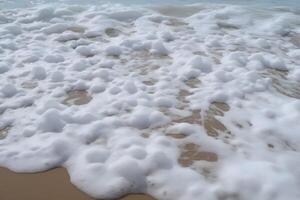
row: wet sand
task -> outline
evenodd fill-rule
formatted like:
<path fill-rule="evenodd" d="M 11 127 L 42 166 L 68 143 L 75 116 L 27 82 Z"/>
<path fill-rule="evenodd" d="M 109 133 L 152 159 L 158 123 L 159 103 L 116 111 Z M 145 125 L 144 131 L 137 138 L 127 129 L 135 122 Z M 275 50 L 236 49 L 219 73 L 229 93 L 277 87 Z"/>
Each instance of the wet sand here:
<path fill-rule="evenodd" d="M 92 99 L 91 95 L 90 97 L 87 91 L 83 90 L 75 90 L 67 93 L 67 97 L 66 98 L 63 102 L 63 104 L 68 105 L 83 105 L 89 103 Z"/>
<path fill-rule="evenodd" d="M 218 160 L 218 156 L 216 153 L 205 151 L 201 151 L 201 147 L 196 144 L 192 143 L 188 143 L 181 148 L 181 155 L 178 161 L 183 167 L 187 167 L 191 166 L 194 162 L 195 161 L 200 161 L 217 162 Z"/>
<path fill-rule="evenodd" d="M 6 126 L 2 128 L 0 128 L 0 140 L 3 139 L 5 139 L 9 131 L 10 127 L 11 126 Z"/>
<path fill-rule="evenodd" d="M 57 168 L 46 172 L 29 174 L 15 173 L 9 170 L 4 168 L 0 168 L 0 200 L 95 200 L 77 189 L 75 186 L 70 183 L 68 174 L 66 170 L 62 168 Z M 156 200 L 146 195 L 129 195 L 118 200 Z"/>
<path fill-rule="evenodd" d="M 283 95 L 293 98 L 298 99 L 300 99 L 300 84 L 298 81 L 294 81 L 289 79 L 288 76 L 289 71 L 287 70 L 282 70 L 271 69 L 264 71 L 262 74 L 262 76 L 266 77 L 271 78 L 273 87 L 275 88 L 275 90 Z"/>

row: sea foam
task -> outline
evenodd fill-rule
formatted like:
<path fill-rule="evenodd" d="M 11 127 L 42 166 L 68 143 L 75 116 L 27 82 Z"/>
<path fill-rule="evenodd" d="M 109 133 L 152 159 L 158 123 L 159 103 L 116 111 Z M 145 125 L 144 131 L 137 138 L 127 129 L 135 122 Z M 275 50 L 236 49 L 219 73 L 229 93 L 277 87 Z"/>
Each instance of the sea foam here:
<path fill-rule="evenodd" d="M 100 4 L 96 6 L 70 5 L 61 5 L 38 5 L 27 8 L 0 11 L 0 79 L 3 83 L 0 89 L 0 165 L 18 172 L 38 172 L 61 166 L 67 168 L 73 184 L 91 196 L 102 199 L 116 198 L 128 193 L 147 193 L 161 200 L 222 199 L 299 200 L 300 174 L 300 138 L 299 134 L 300 104 L 299 79 L 300 18 L 298 10 L 286 8 L 261 8 L 216 4 L 199 4 L 176 6 L 124 6 L 117 4 Z"/>

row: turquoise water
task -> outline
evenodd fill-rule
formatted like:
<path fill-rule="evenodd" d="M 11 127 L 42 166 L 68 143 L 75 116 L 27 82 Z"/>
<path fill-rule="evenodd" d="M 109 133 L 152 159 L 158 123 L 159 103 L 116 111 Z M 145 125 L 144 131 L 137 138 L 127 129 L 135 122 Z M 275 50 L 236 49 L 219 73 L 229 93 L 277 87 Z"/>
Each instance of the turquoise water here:
<path fill-rule="evenodd" d="M 283 6 L 300 8 L 300 0 L 286 0 L 288 1 L 282 0 L 164 0 L 108 0 L 50 0 L 52 1 L 46 0 L 0 0 L 0 8 L 11 8 L 30 7 L 39 4 L 51 3 L 82 4 L 88 4 L 95 5 L 105 3 L 120 3 L 125 5 L 136 4 L 176 4 L 176 5 L 180 4 L 203 3 L 219 3 L 230 4 L 258 6 Z"/>

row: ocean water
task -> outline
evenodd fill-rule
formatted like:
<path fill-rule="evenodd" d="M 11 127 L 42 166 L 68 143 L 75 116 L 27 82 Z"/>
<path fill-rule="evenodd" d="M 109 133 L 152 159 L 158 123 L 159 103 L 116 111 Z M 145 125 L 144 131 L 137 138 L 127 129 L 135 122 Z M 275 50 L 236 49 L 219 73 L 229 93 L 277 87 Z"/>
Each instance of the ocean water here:
<path fill-rule="evenodd" d="M 0 0 L 0 8 L 7 8 L 28 7 L 33 6 L 39 4 L 43 4 L 48 3 L 52 4 L 57 3 L 76 4 L 80 4 L 97 5 L 105 3 L 120 3 L 125 5 L 140 4 L 156 5 L 167 4 L 175 5 L 182 4 L 205 3 L 216 3 L 227 4 L 240 5 L 263 6 L 267 7 L 270 6 L 285 6 L 289 7 L 300 8 L 300 2 L 297 0 L 211 0 L 168 0 L 164 1 L 160 0 L 84 0 L 86 1 L 78 0 L 54 0 L 50 1 L 44 0 Z"/>
<path fill-rule="evenodd" d="M 220 200 L 228 199 L 251 200 L 300 200 L 300 123 L 300 13 L 297 1 L 102 1 L 16 1 L 2 1 L 0 13 L 0 93 L 0 165 L 16 172 L 38 172 L 57 167 L 66 167 L 72 183 L 89 195 L 99 199 L 113 199 L 129 193 L 146 193 L 160 200 L 192 200 L 197 199 Z"/>

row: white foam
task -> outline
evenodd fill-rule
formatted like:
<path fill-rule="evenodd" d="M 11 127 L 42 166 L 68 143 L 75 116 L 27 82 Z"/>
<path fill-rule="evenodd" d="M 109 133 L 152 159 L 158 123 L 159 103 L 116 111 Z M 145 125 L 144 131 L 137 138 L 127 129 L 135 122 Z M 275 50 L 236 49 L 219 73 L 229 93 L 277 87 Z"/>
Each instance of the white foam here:
<path fill-rule="evenodd" d="M 47 76 L 47 74 L 45 68 L 37 66 L 33 68 L 32 73 L 33 78 L 36 79 L 42 80 L 46 78 Z"/>
<path fill-rule="evenodd" d="M 17 89 L 14 85 L 10 84 L 8 84 L 4 85 L 1 89 L 1 91 L 4 97 L 9 97 L 7 98 L 14 96 L 16 93 L 17 95 L 18 90 Z"/>
<path fill-rule="evenodd" d="M 203 4 L 158 7 L 126 6 L 111 4 L 93 6 L 72 6 L 58 4 L 50 6 L 35 6 L 29 9 L 18 9 L 0 14 L 0 79 L 3 83 L 0 89 L 0 130 L 9 130 L 5 139 L 0 140 L 0 165 L 19 172 L 37 172 L 61 166 L 67 168 L 73 184 L 91 196 L 101 199 L 117 198 L 127 193 L 147 193 L 161 200 L 221 199 L 296 200 L 300 198 L 299 189 L 300 170 L 299 123 L 300 113 L 298 84 L 300 80 L 299 61 L 299 11 L 281 8 L 250 8 L 242 6 Z M 187 142 L 199 147 L 201 152 L 211 152 L 218 155 L 217 163 L 199 159 L 188 167 L 183 167 L 179 162 L 182 149 Z M 210 137 L 209 130 L 211 121 L 217 124 L 218 130 L 226 127 L 226 134 L 221 131 L 217 137 Z M 82 105 L 72 105 L 72 100 L 65 105 L 66 99 L 77 100 L 83 98 Z M 71 91 L 77 91 L 73 97 Z"/>
<path fill-rule="evenodd" d="M 52 109 L 48 109 L 41 117 L 41 118 L 38 123 L 38 129 L 39 129 L 44 132 L 61 132 L 65 124 L 58 110 Z"/>
<path fill-rule="evenodd" d="M 121 48 L 117 46 L 110 46 L 105 49 L 107 50 L 105 50 L 107 55 L 112 56 L 120 56 L 122 52 Z"/>
<path fill-rule="evenodd" d="M 169 54 L 169 52 L 165 46 L 161 41 L 156 41 L 158 42 L 154 42 L 152 46 L 153 50 L 153 53 L 160 55 L 165 56 Z"/>
<path fill-rule="evenodd" d="M 75 62 L 72 67 L 73 67 L 74 70 L 78 71 L 82 71 L 90 67 L 90 65 L 88 61 L 84 60 L 78 60 L 80 61 Z"/>
<path fill-rule="evenodd" d="M 64 61 L 64 57 L 60 55 L 49 55 L 45 57 L 44 60 L 49 63 L 56 63 L 63 62 Z"/>
<path fill-rule="evenodd" d="M 10 70 L 9 69 L 7 66 L 3 64 L 3 65 L 0 66 L 0 74 L 2 74 Z"/>
<path fill-rule="evenodd" d="M 64 80 L 64 74 L 62 72 L 58 71 L 54 71 L 52 74 L 51 79 L 53 82 L 60 82 Z"/>

